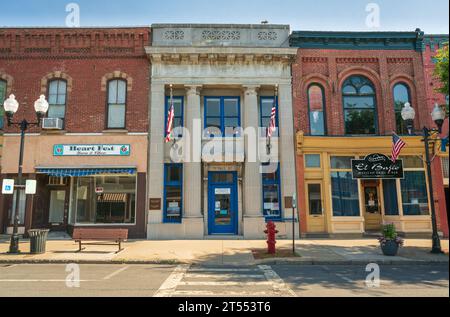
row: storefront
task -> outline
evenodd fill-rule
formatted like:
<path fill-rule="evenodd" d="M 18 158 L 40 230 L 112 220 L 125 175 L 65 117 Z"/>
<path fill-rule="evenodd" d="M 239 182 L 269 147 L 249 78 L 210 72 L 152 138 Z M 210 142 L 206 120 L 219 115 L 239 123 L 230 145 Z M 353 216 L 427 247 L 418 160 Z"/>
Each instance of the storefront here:
<path fill-rule="evenodd" d="M 206 237 L 229 236 L 240 236 L 247 239 L 264 238 L 266 220 L 275 220 L 282 236 L 290 236 L 292 225 L 285 220 L 293 213 L 283 205 L 284 197 L 293 196 L 296 190 L 294 170 L 295 166 L 292 102 L 291 63 L 297 51 L 288 47 L 289 26 L 277 25 L 153 25 L 153 43 L 146 50 L 151 61 L 152 73 L 151 96 L 151 122 L 149 160 L 149 212 L 147 232 L 149 239 L 202 239 Z M 268 128 L 273 106 L 277 112 L 277 130 L 272 140 L 270 156 L 276 167 L 261 173 L 263 163 L 257 154 L 266 150 L 266 133 L 258 128 Z M 182 133 L 175 132 L 179 139 L 165 143 L 165 125 L 172 100 L 175 108 L 174 127 L 183 129 Z M 182 148 L 183 152 L 181 159 L 173 154 Z"/>
<path fill-rule="evenodd" d="M 305 199 L 301 210 L 302 234 L 325 234 L 329 235 L 350 234 L 379 233 L 383 223 L 394 223 L 399 231 L 405 234 L 430 234 L 432 230 L 430 205 L 426 172 L 426 166 L 424 162 L 423 145 L 419 137 L 404 137 L 407 144 L 397 164 L 390 162 L 384 163 L 386 157 L 390 157 L 392 148 L 392 137 L 316 137 L 304 136 L 300 132 L 297 136 L 298 163 L 304 171 L 302 176 L 305 186 L 299 179 L 299 191 Z M 392 174 L 359 175 L 355 168 L 355 164 L 368 158 L 375 162 L 380 169 L 383 164 L 387 164 L 387 169 Z M 366 165 L 361 169 L 368 170 Z"/>
<path fill-rule="evenodd" d="M 35 179 L 37 183 L 37 195 L 26 195 L 22 190 L 19 208 L 20 227 L 19 232 L 24 233 L 31 228 L 47 228 L 54 232 L 71 233 L 74 227 L 88 227 L 101 228 L 116 227 L 128 229 L 130 238 L 145 238 L 146 182 L 146 151 L 147 141 L 145 135 L 125 136 L 121 135 L 111 136 L 73 136 L 39 135 L 26 136 L 25 151 L 26 155 L 24 167 L 25 179 Z M 12 229 L 12 212 L 15 208 L 15 195 L 4 197 L 3 208 L 8 211 L 4 220 L 5 225 L 2 231 L 10 233 Z M 10 173 L 16 169 L 17 152 L 12 150 L 5 156 L 4 177 L 15 178 L 16 174 Z M 4 140 L 9 149 L 18 149 L 18 137 L 7 135 Z"/>

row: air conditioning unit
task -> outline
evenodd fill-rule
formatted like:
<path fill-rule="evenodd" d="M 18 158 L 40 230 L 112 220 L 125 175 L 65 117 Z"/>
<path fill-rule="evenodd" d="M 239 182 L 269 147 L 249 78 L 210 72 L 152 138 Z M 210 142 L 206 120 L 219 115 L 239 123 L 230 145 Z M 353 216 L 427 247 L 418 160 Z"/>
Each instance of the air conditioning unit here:
<path fill-rule="evenodd" d="M 42 129 L 49 130 L 62 130 L 63 128 L 63 120 L 59 118 L 44 118 L 42 122 Z"/>

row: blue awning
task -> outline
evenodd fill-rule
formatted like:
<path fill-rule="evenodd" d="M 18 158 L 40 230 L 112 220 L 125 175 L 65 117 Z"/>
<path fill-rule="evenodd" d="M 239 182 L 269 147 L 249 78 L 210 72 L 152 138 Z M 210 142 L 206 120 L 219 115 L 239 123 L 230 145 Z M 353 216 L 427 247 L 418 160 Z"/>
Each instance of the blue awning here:
<path fill-rule="evenodd" d="M 117 174 L 136 175 L 136 168 L 37 168 L 37 173 L 44 174 L 55 177 L 76 177 L 89 176 L 111 174 Z"/>

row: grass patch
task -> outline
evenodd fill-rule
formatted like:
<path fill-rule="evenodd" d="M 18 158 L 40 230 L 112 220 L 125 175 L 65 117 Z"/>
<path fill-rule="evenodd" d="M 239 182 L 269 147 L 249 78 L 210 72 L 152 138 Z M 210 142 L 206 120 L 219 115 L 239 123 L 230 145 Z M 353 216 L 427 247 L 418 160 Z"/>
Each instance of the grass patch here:
<path fill-rule="evenodd" d="M 292 249 L 277 249 L 277 250 L 276 254 L 269 254 L 267 253 L 267 249 L 256 249 L 252 250 L 253 257 L 257 260 L 263 259 L 282 258 L 298 258 L 302 257 L 298 254 L 299 253 L 293 254 Z"/>

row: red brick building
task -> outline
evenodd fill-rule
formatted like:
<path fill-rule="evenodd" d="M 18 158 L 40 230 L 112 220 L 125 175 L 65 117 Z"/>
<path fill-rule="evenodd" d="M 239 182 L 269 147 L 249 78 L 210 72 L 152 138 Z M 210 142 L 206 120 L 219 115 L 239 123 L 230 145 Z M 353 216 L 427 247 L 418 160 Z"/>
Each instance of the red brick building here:
<path fill-rule="evenodd" d="M 408 234 L 431 234 L 431 204 L 427 187 L 428 182 L 424 161 L 424 147 L 420 136 L 407 136 L 407 131 L 400 112 L 408 101 L 416 111 L 415 131 L 424 126 L 433 127 L 427 100 L 426 85 L 422 53 L 423 33 L 418 29 L 416 32 L 355 33 L 349 32 L 293 32 L 290 45 L 299 48 L 297 60 L 293 67 L 293 97 L 297 143 L 297 175 L 302 235 L 313 234 L 337 235 L 342 234 L 362 234 L 379 231 L 382 223 L 395 223 L 399 231 Z M 402 136 L 407 145 L 402 152 L 405 178 L 399 179 L 352 179 L 352 161 L 375 153 L 378 160 L 387 160 L 391 154 L 393 131 Z M 448 226 L 442 191 L 442 175 L 434 168 L 435 207 L 437 212 L 440 230 L 448 237 Z"/>
<path fill-rule="evenodd" d="M 63 29 L 48 28 L 14 29 L 0 29 L 0 79 L 8 92 L 4 95 L 14 94 L 20 106 L 14 117 L 15 122 L 24 118 L 33 123 L 36 119 L 33 103 L 42 93 L 51 104 L 42 128 L 30 128 L 26 134 L 24 171 L 26 179 L 36 179 L 38 183 L 37 195 L 27 195 L 21 192 L 20 217 L 21 232 L 25 232 L 30 228 L 46 227 L 56 231 L 70 231 L 75 226 L 118 227 L 129 228 L 130 237 L 146 237 L 146 193 L 148 110 L 150 79 L 148 60 L 143 47 L 150 45 L 150 28 L 97 28 Z M 8 127 L 5 119 L 1 178 L 16 178 L 19 150 L 19 137 L 17 127 Z M 0 202 L 0 233 L 10 232 L 15 201 L 12 196 L 2 195 Z"/>
<path fill-rule="evenodd" d="M 423 54 L 425 77 L 426 85 L 427 103 L 429 111 L 432 111 L 436 103 L 440 105 L 448 105 L 448 97 L 441 93 L 436 92 L 436 88 L 440 87 L 439 81 L 434 74 L 435 66 L 435 56 L 437 51 L 449 43 L 449 35 L 426 35 L 424 39 L 424 45 Z M 450 202 L 449 185 L 449 168 L 448 147 L 446 153 L 442 153 L 436 158 L 441 162 L 434 165 L 435 173 L 437 175 L 438 189 L 438 194 L 441 198 L 445 194 L 446 200 L 440 199 L 440 206 L 441 210 L 445 210 Z M 444 123 L 442 134 L 442 137 L 449 136 L 449 121 L 447 117 Z M 439 175 L 443 175 L 442 179 Z M 448 218 L 448 210 L 447 212 L 447 220 Z"/>

